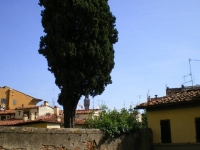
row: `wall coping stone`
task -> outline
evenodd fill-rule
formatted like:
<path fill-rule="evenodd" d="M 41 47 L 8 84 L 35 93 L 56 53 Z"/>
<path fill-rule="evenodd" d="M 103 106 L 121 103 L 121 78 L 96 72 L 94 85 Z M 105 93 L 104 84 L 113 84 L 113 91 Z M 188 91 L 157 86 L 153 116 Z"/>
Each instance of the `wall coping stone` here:
<path fill-rule="evenodd" d="M 6 133 L 4 132 L 10 133 L 11 131 L 11 133 L 15 132 L 16 133 L 21 133 L 19 132 L 24 133 L 24 132 L 35 133 L 40 133 L 45 134 L 54 133 L 59 134 L 57 133 L 76 134 L 81 134 L 79 133 L 86 134 L 102 134 L 103 132 L 101 130 L 97 129 L 90 129 L 74 128 L 58 128 L 60 129 L 56 128 L 42 128 L 26 127 L 9 127 L 4 126 L 0 127 L 0 133 Z"/>

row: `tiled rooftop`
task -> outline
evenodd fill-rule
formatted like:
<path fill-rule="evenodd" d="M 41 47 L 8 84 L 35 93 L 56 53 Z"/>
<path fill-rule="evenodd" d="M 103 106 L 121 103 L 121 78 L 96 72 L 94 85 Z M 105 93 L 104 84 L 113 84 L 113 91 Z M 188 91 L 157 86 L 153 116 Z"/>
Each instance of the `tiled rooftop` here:
<path fill-rule="evenodd" d="M 136 108 L 144 108 L 153 106 L 157 106 L 171 104 L 178 104 L 187 102 L 192 103 L 198 101 L 200 102 L 200 89 L 196 89 L 192 90 L 193 89 L 187 90 L 183 89 L 178 92 L 174 93 L 173 92 L 169 94 L 168 95 L 163 97 L 151 98 L 144 103 L 142 103 L 136 106 Z"/>
<path fill-rule="evenodd" d="M 0 115 L 3 114 L 15 114 L 15 110 L 9 109 L 11 110 L 0 110 Z"/>
<path fill-rule="evenodd" d="M 29 106 L 25 106 L 14 108 L 17 110 L 30 109 L 32 109 L 42 107 L 48 107 L 53 108 L 53 107 L 49 105 L 42 104 L 39 106 L 34 106 L 36 105 Z"/>
<path fill-rule="evenodd" d="M 76 110 L 76 114 L 88 114 L 94 112 L 92 111 L 97 111 L 101 109 L 90 109 L 88 110 Z"/>
<path fill-rule="evenodd" d="M 13 120 L 9 119 L 11 120 L 2 120 L 4 121 L 0 120 L 0 126 L 11 125 L 13 125 L 23 122 L 23 120 L 11 119 Z"/>
<path fill-rule="evenodd" d="M 85 124 L 85 120 L 84 119 L 76 118 L 75 119 L 75 124 L 79 125 L 84 124 Z"/>
<path fill-rule="evenodd" d="M 4 121 L 0 120 L 0 126 L 7 125 L 11 125 L 9 126 L 13 125 L 16 125 L 29 123 L 40 122 L 44 122 L 57 123 L 61 123 L 59 124 L 63 123 L 63 119 L 60 120 L 62 121 L 57 121 L 57 116 L 53 114 L 51 115 L 41 116 L 34 120 L 30 120 L 24 121 L 21 119 L 16 119 L 2 120 Z"/>
<path fill-rule="evenodd" d="M 62 124 L 64 123 L 64 119 L 62 115 L 61 117 L 59 116 L 57 116 L 53 114 L 52 115 L 48 115 L 39 117 L 38 118 L 34 120 L 30 120 L 24 121 L 21 119 L 14 119 L 4 120 L 0 120 L 0 126 L 10 126 L 24 124 L 29 123 L 42 122 L 57 123 Z M 75 119 L 75 124 L 79 124 L 80 125 L 85 123 L 85 120 L 84 119 L 76 118 Z M 60 117 L 61 121 L 58 121 L 57 118 L 58 117 Z"/>
<path fill-rule="evenodd" d="M 28 109 L 32 109 L 40 107 L 38 106 L 28 106 L 24 107 L 19 107 L 15 108 L 15 110 Z"/>

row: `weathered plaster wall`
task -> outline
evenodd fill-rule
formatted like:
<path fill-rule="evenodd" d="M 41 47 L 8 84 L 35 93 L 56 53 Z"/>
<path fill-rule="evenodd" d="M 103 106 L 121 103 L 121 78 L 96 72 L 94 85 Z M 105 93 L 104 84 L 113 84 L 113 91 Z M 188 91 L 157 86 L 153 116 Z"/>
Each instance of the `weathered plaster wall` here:
<path fill-rule="evenodd" d="M 123 135 L 115 139 L 111 140 L 106 139 L 100 130 L 92 129 L 63 129 L 65 128 L 57 129 L 49 129 L 22 127 L 0 127 L 0 149 L 11 150 L 17 149 L 18 150 L 76 150 L 150 150 L 152 143 L 152 133 L 150 129 L 141 130 L 133 134 Z"/>

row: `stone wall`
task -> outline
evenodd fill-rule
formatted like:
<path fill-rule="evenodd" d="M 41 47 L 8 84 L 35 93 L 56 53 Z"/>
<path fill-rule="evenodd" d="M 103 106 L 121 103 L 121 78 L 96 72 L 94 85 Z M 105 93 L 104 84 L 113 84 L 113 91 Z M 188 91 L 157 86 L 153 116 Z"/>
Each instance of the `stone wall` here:
<path fill-rule="evenodd" d="M 69 129 L 63 129 L 65 128 L 57 129 L 31 128 L 32 127 L 0 127 L 0 150 L 58 150 L 150 150 L 152 143 L 152 133 L 150 129 L 144 129 L 136 132 L 132 134 L 122 135 L 114 139 L 109 139 L 105 138 L 100 130 L 94 129 L 75 129 L 77 128 Z"/>

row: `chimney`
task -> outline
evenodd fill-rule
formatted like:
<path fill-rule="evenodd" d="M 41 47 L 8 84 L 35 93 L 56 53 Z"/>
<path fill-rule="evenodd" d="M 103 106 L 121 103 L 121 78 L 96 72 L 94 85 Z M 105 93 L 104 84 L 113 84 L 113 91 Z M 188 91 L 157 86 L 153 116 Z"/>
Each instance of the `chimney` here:
<path fill-rule="evenodd" d="M 49 105 L 48 101 L 44 101 L 44 106 L 49 106 Z"/>
<path fill-rule="evenodd" d="M 56 105 L 54 108 L 54 114 L 58 116 L 59 114 L 59 109 Z"/>
<path fill-rule="evenodd" d="M 150 101 L 150 96 L 148 96 L 147 99 L 147 101 Z"/>
<path fill-rule="evenodd" d="M 28 118 L 27 114 L 24 114 L 23 119 L 23 121 L 27 121 L 28 119 Z"/>
<path fill-rule="evenodd" d="M 61 122 L 61 118 L 59 117 L 57 117 L 57 121 L 60 122 Z"/>
<path fill-rule="evenodd" d="M 34 113 L 30 113 L 30 120 L 35 120 L 35 114 Z"/>

